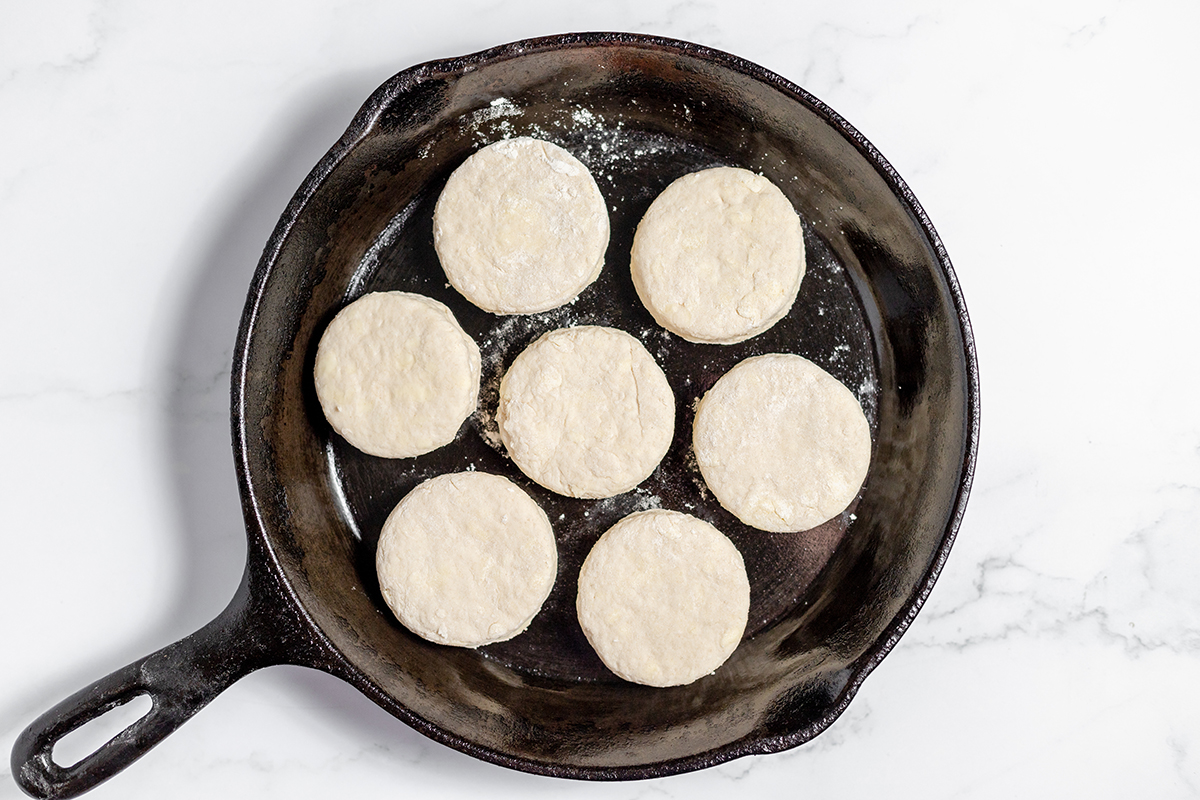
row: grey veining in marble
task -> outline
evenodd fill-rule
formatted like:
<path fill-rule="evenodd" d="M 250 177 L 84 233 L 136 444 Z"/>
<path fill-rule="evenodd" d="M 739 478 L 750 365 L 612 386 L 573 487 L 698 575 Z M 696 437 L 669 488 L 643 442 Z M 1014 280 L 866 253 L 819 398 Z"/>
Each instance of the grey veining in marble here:
<path fill-rule="evenodd" d="M 344 795 L 662 797 L 882 795 L 925 798 L 1200 797 L 1200 353 L 1200 265 L 1189 237 L 1200 212 L 1198 6 L 1179 0 L 982 4 L 660 0 L 574 4 L 513 0 L 412 5 L 377 2 L 261 4 L 67 0 L 0 5 L 0 329 L 4 345 L 0 390 L 6 452 L 2 465 L 0 732 L 5 752 L 31 718 L 87 682 L 208 622 L 234 593 L 245 552 L 228 432 L 228 384 L 233 338 L 257 256 L 292 193 L 376 85 L 406 66 L 530 36 L 573 30 L 634 30 L 701 42 L 755 61 L 804 86 L 859 128 L 907 180 L 947 244 L 971 312 L 981 364 L 984 428 L 971 504 L 949 562 L 921 615 L 834 727 L 799 750 L 636 785 L 564 783 L 498 769 L 429 742 L 335 679 L 291 667 L 249 676 L 94 797 L 323 797 Z M 5 765 L 0 797 L 19 796 Z"/>

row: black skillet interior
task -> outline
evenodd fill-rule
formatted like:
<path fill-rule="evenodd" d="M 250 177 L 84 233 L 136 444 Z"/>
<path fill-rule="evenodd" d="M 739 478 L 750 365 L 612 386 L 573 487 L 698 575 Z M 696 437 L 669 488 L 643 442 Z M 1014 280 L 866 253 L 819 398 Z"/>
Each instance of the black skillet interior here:
<path fill-rule="evenodd" d="M 382 86 L 297 194 L 269 244 L 246 307 L 235 370 L 237 445 L 253 540 L 260 539 L 300 607 L 335 656 L 320 665 L 349 680 L 390 711 L 435 738 L 479 757 L 528 771 L 583 778 L 635 778 L 686 771 L 748 753 L 775 751 L 807 741 L 835 719 L 861 682 L 908 625 L 939 572 L 962 514 L 974 461 L 978 392 L 969 326 L 948 260 L 917 202 L 874 149 L 834 113 L 784 80 L 740 59 L 690 44 L 625 34 L 583 34 L 529 41 L 409 70 Z M 561 552 L 558 581 L 543 611 L 523 635 L 476 651 L 432 645 L 403 630 L 382 604 L 373 574 L 374 545 L 384 516 L 415 484 L 433 475 L 464 468 L 498 472 L 526 488 L 551 516 Z M 692 404 L 729 366 L 761 352 L 798 352 L 848 384 L 862 402 L 874 431 L 873 461 L 863 493 L 843 516 L 805 534 L 767 534 L 742 526 L 709 496 L 690 457 Z M 590 168 L 609 204 L 612 235 L 602 276 L 571 305 L 539 315 L 500 318 L 480 311 L 448 287 L 432 246 L 431 211 L 452 169 L 487 142 L 525 134 L 565 146 Z M 658 470 L 636 491 L 600 502 L 559 497 L 524 478 L 495 443 L 493 418 L 499 376 L 521 349 L 544 331 L 573 324 L 615 325 L 639 338 L 664 368 L 677 398 L 676 440 Z M 766 174 L 791 199 L 804 221 L 809 267 L 793 311 L 768 333 L 731 347 L 690 344 L 658 328 L 635 296 L 627 267 L 635 224 L 656 194 L 679 175 L 722 163 Z M 706 518 L 731 537 L 745 558 L 752 586 L 751 616 L 745 639 L 723 668 L 689 686 L 657 690 L 625 683 L 606 671 L 586 643 L 573 614 L 577 570 L 595 539 L 620 516 L 656 505 Z M 329 430 L 316 401 L 310 375 L 317 340 L 336 311 L 363 292 L 393 289 L 423 293 L 447 304 L 482 349 L 484 369 L 480 408 L 451 445 L 416 459 L 386 460 L 360 454 Z"/>

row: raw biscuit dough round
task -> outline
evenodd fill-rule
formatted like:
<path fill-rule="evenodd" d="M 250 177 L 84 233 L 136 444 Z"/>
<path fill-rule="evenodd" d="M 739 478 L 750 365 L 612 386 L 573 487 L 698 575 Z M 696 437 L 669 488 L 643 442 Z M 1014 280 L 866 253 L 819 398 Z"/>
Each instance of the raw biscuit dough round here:
<path fill-rule="evenodd" d="M 769 354 L 743 360 L 720 378 L 698 403 L 693 430 L 693 447 L 702 476 L 720 504 L 749 526 L 775 532 L 810 530 L 845 510 L 863 485 L 871 458 L 870 426 L 856 397 L 834 377 L 803 357 L 789 354 Z"/>
<path fill-rule="evenodd" d="M 543 335 L 517 357 L 500 383 L 497 419 L 499 435 L 513 461 L 530 479 L 560 494 L 581 498 L 605 498 L 630 490 L 650 475 L 667 452 L 674 433 L 675 398 L 662 370 L 638 340 L 618 329 L 595 326 L 582 326 L 553 330 Z"/>
<path fill-rule="evenodd" d="M 471 648 L 509 639 L 526 629 L 550 593 L 557 573 L 557 552 L 554 534 L 546 514 L 529 495 L 503 476 L 479 472 L 442 474 L 419 485 L 401 500 L 383 525 L 376 553 L 376 566 L 381 592 L 390 609 L 405 627 L 431 642 Z"/>
<path fill-rule="evenodd" d="M 636 229 L 631 255 L 631 276 L 640 299 L 659 324 L 690 342 L 732 344 L 762 333 L 784 316 L 793 304 L 806 268 L 801 221 L 786 196 L 767 179 L 742 168 L 716 167 L 685 175 L 668 186 L 653 202 Z"/>
<path fill-rule="evenodd" d="M 480 353 L 473 339 L 461 329 L 449 308 L 431 298 L 403 292 L 368 293 L 344 308 L 332 320 L 320 340 L 314 366 L 314 381 L 319 402 L 331 426 L 353 446 L 369 454 L 390 458 L 410 457 L 426 453 L 453 441 L 462 423 L 476 408 L 480 381 Z"/>
<path fill-rule="evenodd" d="M 619 521 L 600 538 L 580 568 L 577 615 L 585 635 L 606 666 L 624 680 L 659 687 L 687 684 L 713 671 L 726 661 L 741 640 L 748 618 L 750 589 L 743 559 L 731 541 L 712 525 L 689 515 L 660 509 L 632 514 Z"/>
<path fill-rule="evenodd" d="M 606 202 L 587 168 L 563 148 L 548 142 L 526 137 L 496 142 L 474 153 L 452 173 L 436 204 L 433 221 L 434 246 L 450 283 L 471 302 L 489 312 L 503 315 L 536 313 L 552 309 L 573 299 L 599 276 L 610 234 Z"/>

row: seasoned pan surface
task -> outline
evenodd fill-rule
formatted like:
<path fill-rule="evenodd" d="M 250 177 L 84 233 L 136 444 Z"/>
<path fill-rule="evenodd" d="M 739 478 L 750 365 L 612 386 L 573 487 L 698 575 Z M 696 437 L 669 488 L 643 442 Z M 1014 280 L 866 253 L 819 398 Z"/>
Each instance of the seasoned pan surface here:
<path fill-rule="evenodd" d="M 459 60 L 434 63 L 402 75 L 371 98 L 358 124 L 303 188 L 255 290 L 259 301 L 246 322 L 242 431 L 249 482 L 259 492 L 266 531 L 301 602 L 371 695 L 444 741 L 524 769 L 588 777 L 628 777 L 686 769 L 739 754 L 794 744 L 827 725 L 914 612 L 944 557 L 965 497 L 974 448 L 974 366 L 965 314 L 945 254 L 915 201 L 877 153 L 831 111 L 778 77 L 734 58 L 690 45 L 632 36 L 598 34 L 526 42 Z M 402 496 L 424 478 L 459 468 L 504 473 L 531 492 L 553 520 L 561 551 L 560 576 L 545 609 L 525 635 L 475 652 L 436 647 L 409 634 L 390 617 L 375 588 L 372 551 L 382 520 Z M 768 534 L 745 528 L 714 502 L 689 459 L 692 404 L 727 368 L 751 354 L 796 352 L 821 364 L 856 392 L 873 424 L 875 457 L 861 498 L 842 517 L 805 534 Z M 544 491 L 520 475 L 495 443 L 493 415 L 498 377 L 521 349 L 545 330 L 572 324 L 610 324 L 638 336 L 663 366 L 678 400 L 676 439 L 661 467 L 637 491 L 606 501 L 572 500 Z M 534 135 L 565 146 L 593 170 L 610 207 L 612 236 L 602 277 L 569 307 L 529 317 L 497 317 L 477 310 L 447 286 L 432 246 L 431 209 L 448 176 L 467 156 L 491 140 Z M 582 636 L 572 612 L 576 572 L 589 547 L 608 525 L 630 511 L 652 505 L 692 512 L 729 534 L 745 557 L 753 587 L 747 638 L 723 669 L 691 686 L 654 691 L 624 683 L 604 671 Z M 765 173 L 791 199 L 804 220 L 811 265 L 792 313 L 767 333 L 732 347 L 689 344 L 659 329 L 638 301 L 627 272 L 634 226 L 655 195 L 677 176 L 721 163 Z M 481 348 L 485 364 L 481 407 L 452 445 L 418 459 L 388 461 L 362 455 L 333 435 L 321 417 L 309 379 L 316 342 L 334 312 L 365 291 L 387 289 L 421 292 L 448 304 Z"/>
<path fill-rule="evenodd" d="M 439 741 L 484 759 L 527 771 L 575 778 L 624 779 L 670 774 L 800 744 L 827 728 L 914 618 L 948 555 L 969 491 L 978 433 L 978 385 L 969 322 L 949 261 L 923 210 L 885 160 L 836 113 L 782 78 L 736 57 L 687 43 L 628 34 L 576 34 L 527 41 L 406 70 L 379 88 L 294 196 L 266 248 L 247 298 L 233 369 L 233 433 L 249 543 L 247 576 L 228 610 L 200 632 L 103 679 L 35 721 L 13 750 L 14 776 L 35 795 L 68 797 L 127 765 L 241 675 L 276 662 L 308 665 L 341 676 L 398 717 Z M 525 634 L 475 651 L 434 645 L 403 630 L 383 604 L 374 576 L 374 548 L 382 521 L 400 498 L 426 477 L 463 468 L 501 473 L 521 485 L 547 510 L 561 551 L 558 579 L 546 606 Z M 774 534 L 748 529 L 720 507 L 706 490 L 690 454 L 692 405 L 731 365 L 767 351 L 797 353 L 823 366 L 856 393 L 872 426 L 873 456 L 865 487 L 845 514 L 808 533 Z M 543 314 L 501 318 L 476 309 L 448 286 L 432 247 L 431 210 L 449 174 L 468 156 L 489 141 L 533 135 L 565 146 L 591 169 L 609 205 L 612 234 L 602 275 L 572 304 Z M 499 378 L 523 347 L 548 329 L 577 324 L 613 325 L 639 338 L 664 369 L 678 401 L 674 443 L 657 471 L 635 491 L 605 501 L 575 500 L 550 493 L 525 478 L 503 454 L 493 420 Z M 682 174 L 720 164 L 760 171 L 784 191 L 803 219 L 809 268 L 789 316 L 761 336 L 729 347 L 691 344 L 661 330 L 637 300 L 629 274 L 629 249 L 637 222 L 657 193 Z M 725 531 L 743 554 L 752 585 L 750 619 L 744 639 L 725 666 L 689 686 L 655 689 L 622 682 L 603 667 L 582 636 L 573 612 L 577 569 L 605 528 L 632 511 L 652 507 L 686 510 Z M 316 400 L 311 375 L 317 341 L 337 310 L 367 291 L 396 289 L 424 294 L 446 303 L 482 349 L 481 405 L 450 445 L 416 459 L 388 460 L 362 455 L 330 430 Z M 140 691 L 156 696 L 155 710 L 81 765 L 66 771 L 50 763 L 49 748 L 62 733 Z"/>

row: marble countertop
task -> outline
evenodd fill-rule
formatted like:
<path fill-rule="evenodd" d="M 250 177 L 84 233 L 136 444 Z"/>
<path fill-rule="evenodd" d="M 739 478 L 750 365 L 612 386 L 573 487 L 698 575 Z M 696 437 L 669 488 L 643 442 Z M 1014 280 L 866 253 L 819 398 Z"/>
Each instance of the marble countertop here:
<path fill-rule="evenodd" d="M 692 798 L 738 795 L 945 798 L 1200 796 L 1200 339 L 1200 263 L 1186 231 L 1200 216 L 1199 5 L 1188 2 L 1110 0 L 965 4 L 936 0 L 890 3 L 658 0 L 572 4 L 543 1 L 159 3 L 142 0 L 64 0 L 0 6 L 0 326 L 5 344 L 0 392 L 7 455 L 0 466 L 4 516 L 0 562 L 0 743 L 5 754 L 30 720 L 85 684 L 200 627 L 223 609 L 240 580 L 246 546 L 228 430 L 230 355 L 247 288 L 261 249 L 292 193 L 377 84 L 410 65 L 536 35 L 585 30 L 630 30 L 694 41 L 742 56 L 793 80 L 836 109 L 889 159 L 929 213 L 953 260 L 974 325 L 981 371 L 983 429 L 974 489 L 956 545 L 923 612 L 838 721 L 809 745 L 672 778 L 621 784 L 576 783 L 526 775 L 475 760 L 421 737 L 344 683 L 310 670 L 277 666 L 242 679 L 140 761 L 89 797 L 313 797 L 346 796 Z M 21 796 L 6 767 L 0 797 Z"/>

